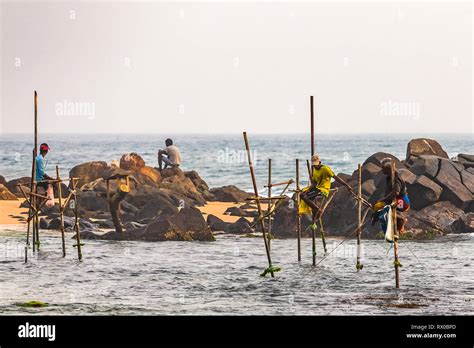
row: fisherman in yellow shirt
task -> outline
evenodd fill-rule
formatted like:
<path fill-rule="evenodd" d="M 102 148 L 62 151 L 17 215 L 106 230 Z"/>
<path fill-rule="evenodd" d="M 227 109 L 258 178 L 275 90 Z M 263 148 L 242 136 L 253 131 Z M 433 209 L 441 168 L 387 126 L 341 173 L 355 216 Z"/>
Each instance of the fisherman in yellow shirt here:
<path fill-rule="evenodd" d="M 301 199 L 312 209 L 313 221 L 316 221 L 321 213 L 321 208 L 320 201 L 324 197 L 328 196 L 331 186 L 331 179 L 334 178 L 339 183 L 346 187 L 349 192 L 353 195 L 355 195 L 355 193 L 349 184 L 334 174 L 334 173 L 329 166 L 321 164 L 321 160 L 319 155 L 313 155 L 311 159 L 312 166 L 311 179 L 311 184 L 308 190 L 301 193 Z"/>

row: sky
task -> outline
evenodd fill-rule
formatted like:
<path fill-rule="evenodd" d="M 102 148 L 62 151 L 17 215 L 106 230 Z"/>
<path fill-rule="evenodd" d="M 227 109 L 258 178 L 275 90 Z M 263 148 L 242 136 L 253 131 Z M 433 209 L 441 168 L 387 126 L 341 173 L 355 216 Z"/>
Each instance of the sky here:
<path fill-rule="evenodd" d="M 38 91 L 39 132 L 52 133 L 238 133 L 244 130 L 255 133 L 294 133 L 309 132 L 309 96 L 315 96 L 316 133 L 474 133 L 472 73 L 473 5 L 468 2 L 377 3 L 373 2 L 235 2 L 225 1 L 203 2 L 146 2 L 2 1 L 0 6 L 0 66 L 0 134 L 33 132 L 33 90 Z"/>

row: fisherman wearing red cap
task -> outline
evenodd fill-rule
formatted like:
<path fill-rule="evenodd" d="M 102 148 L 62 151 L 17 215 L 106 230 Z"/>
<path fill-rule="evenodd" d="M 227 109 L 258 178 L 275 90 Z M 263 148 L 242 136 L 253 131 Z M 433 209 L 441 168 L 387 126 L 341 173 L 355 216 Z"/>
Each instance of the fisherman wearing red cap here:
<path fill-rule="evenodd" d="M 44 159 L 48 152 L 50 148 L 49 147 L 46 143 L 42 143 L 40 146 L 40 153 L 36 158 L 36 180 L 37 186 L 44 188 L 46 191 L 48 188 L 48 183 L 46 182 L 42 182 L 40 181 L 47 180 L 53 180 L 53 178 L 46 174 L 45 171 L 45 166 Z"/>

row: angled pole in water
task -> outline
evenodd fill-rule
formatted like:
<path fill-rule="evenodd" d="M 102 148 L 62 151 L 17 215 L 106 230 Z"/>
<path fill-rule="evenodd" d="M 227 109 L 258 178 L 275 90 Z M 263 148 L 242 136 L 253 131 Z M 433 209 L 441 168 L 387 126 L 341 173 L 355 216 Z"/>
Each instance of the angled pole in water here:
<path fill-rule="evenodd" d="M 67 256 L 66 255 L 65 238 L 64 217 L 64 208 L 62 205 L 62 192 L 61 181 L 59 173 L 59 168 L 60 167 L 56 166 L 56 173 L 58 189 L 58 200 L 59 204 L 60 222 L 61 235 L 62 241 L 62 245 L 63 257 Z"/>
<path fill-rule="evenodd" d="M 398 231 L 396 211 L 397 207 L 397 200 L 395 196 L 392 206 L 392 220 L 394 228 L 394 258 L 395 278 L 395 282 L 396 288 L 400 288 L 399 267 L 400 265 L 398 251 L 398 243 L 399 235 Z M 391 178 L 392 190 L 395 182 L 395 177 L 396 173 L 394 160 L 392 158 L 391 165 Z"/>
<path fill-rule="evenodd" d="M 357 272 L 363 268 L 363 266 L 361 262 L 361 243 L 362 221 L 362 190 L 361 185 L 362 187 L 361 171 L 362 169 L 361 164 L 358 164 L 358 219 L 357 240 L 357 259 L 356 266 Z"/>
<path fill-rule="evenodd" d="M 256 200 L 258 211 L 258 219 L 259 219 L 266 252 L 270 272 L 272 277 L 274 277 L 274 273 L 272 269 L 272 264 L 269 245 L 268 244 L 263 217 L 262 207 L 261 207 L 256 179 L 250 153 L 250 148 L 246 132 L 243 132 L 244 141 L 245 143 L 250 172 L 252 180 L 252 183 Z"/>
<path fill-rule="evenodd" d="M 298 261 L 301 261 L 301 217 L 299 213 L 300 199 L 300 189 L 299 168 L 299 159 L 296 159 L 296 191 L 295 195 L 296 205 L 297 225 L 296 224 L 297 232 L 297 251 Z"/>
<path fill-rule="evenodd" d="M 269 200 L 267 203 L 267 212 L 268 218 L 267 222 L 268 230 L 268 245 L 271 252 L 271 241 L 272 237 L 271 232 L 271 205 L 272 185 L 272 160 L 268 158 L 268 196 Z"/>

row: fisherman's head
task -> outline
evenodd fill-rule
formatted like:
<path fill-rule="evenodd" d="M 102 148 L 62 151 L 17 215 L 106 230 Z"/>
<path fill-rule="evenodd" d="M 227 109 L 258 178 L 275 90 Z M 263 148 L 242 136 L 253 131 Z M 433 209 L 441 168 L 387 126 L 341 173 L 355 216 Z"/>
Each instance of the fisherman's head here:
<path fill-rule="evenodd" d="M 321 159 L 319 155 L 317 154 L 316 154 L 311 157 L 311 162 L 312 166 L 313 166 L 319 169 L 321 166 Z"/>
<path fill-rule="evenodd" d="M 165 142 L 166 146 L 170 146 L 174 144 L 173 143 L 172 139 L 168 138 L 165 140 Z"/>
<path fill-rule="evenodd" d="M 46 143 L 42 143 L 40 146 L 40 154 L 44 156 L 47 154 L 50 148 L 49 147 Z"/>
<path fill-rule="evenodd" d="M 387 157 L 381 160 L 382 171 L 385 175 L 390 176 L 391 176 L 391 171 L 392 159 Z"/>

